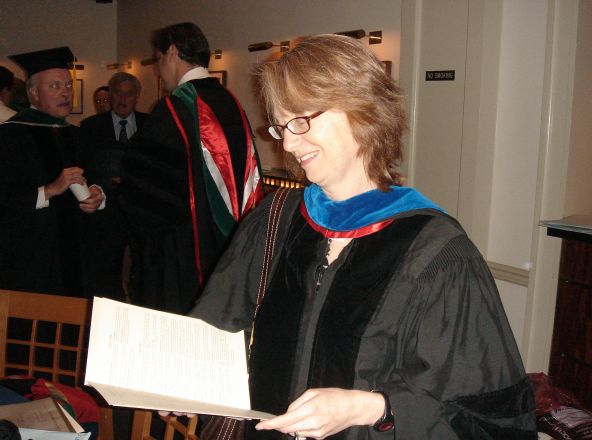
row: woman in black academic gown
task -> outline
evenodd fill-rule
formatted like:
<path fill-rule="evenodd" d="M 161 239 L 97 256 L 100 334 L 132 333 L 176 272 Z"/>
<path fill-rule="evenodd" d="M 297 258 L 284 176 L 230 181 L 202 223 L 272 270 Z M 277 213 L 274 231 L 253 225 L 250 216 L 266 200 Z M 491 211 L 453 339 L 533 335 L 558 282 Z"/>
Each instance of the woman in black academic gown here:
<path fill-rule="evenodd" d="M 384 72 L 382 64 L 362 42 L 343 36 L 325 35 L 308 38 L 276 62 L 262 65 L 259 78 L 273 125 L 268 128 L 311 183 L 303 192 L 295 191 L 288 196 L 281 219 L 269 283 L 254 322 L 254 338 L 250 360 L 251 408 L 280 415 L 265 421 L 248 423 L 245 438 L 281 438 L 289 435 L 314 438 L 375 439 L 536 439 L 533 395 L 497 291 L 486 264 L 459 224 L 413 188 L 397 186 L 399 176 L 395 168 L 401 160 L 401 139 L 406 123 L 401 91 Z M 191 314 L 227 330 L 250 329 L 254 315 L 270 202 L 269 197 L 241 226 Z"/>

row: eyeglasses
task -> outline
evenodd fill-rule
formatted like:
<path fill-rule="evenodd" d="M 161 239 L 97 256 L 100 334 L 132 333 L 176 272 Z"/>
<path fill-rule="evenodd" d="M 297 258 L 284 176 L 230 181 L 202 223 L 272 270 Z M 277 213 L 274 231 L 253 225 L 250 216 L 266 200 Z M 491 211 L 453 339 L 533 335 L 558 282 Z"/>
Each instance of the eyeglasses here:
<path fill-rule="evenodd" d="M 277 124 L 268 126 L 268 131 L 274 139 L 280 140 L 284 138 L 284 130 L 287 129 L 293 134 L 298 135 L 304 134 L 310 130 L 310 121 L 325 112 L 323 111 L 319 111 L 307 116 L 303 116 L 294 118 L 289 121 L 284 125 Z"/>
<path fill-rule="evenodd" d="M 109 103 L 112 101 L 108 98 L 97 98 L 99 99 L 95 99 L 95 103 L 99 104 L 100 103 Z"/>

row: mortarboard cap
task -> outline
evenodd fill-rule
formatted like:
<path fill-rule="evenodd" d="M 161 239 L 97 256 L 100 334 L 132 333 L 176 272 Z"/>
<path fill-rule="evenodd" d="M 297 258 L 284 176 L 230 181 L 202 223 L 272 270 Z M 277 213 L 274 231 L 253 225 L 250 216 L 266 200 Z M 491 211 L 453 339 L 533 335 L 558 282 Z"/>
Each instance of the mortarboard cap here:
<path fill-rule="evenodd" d="M 49 49 L 21 54 L 12 55 L 8 57 L 21 66 L 26 72 L 29 77 L 39 72 L 54 68 L 59 68 L 72 69 L 75 58 L 73 54 L 69 48 L 65 46 L 63 47 Z"/>

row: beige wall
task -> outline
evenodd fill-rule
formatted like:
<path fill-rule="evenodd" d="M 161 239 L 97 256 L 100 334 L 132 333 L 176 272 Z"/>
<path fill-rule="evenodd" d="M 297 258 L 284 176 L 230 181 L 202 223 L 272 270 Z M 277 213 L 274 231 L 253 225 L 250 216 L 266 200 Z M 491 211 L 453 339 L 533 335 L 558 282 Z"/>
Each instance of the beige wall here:
<path fill-rule="evenodd" d="M 458 216 L 459 192 L 463 130 L 463 117 L 465 94 L 465 75 L 467 59 L 467 33 L 469 0 L 425 0 L 416 2 L 404 2 L 407 4 L 414 4 L 415 28 L 406 29 L 416 36 L 413 46 L 405 53 L 402 80 L 403 86 L 409 92 L 413 91 L 413 114 L 411 123 L 414 148 L 409 152 L 407 172 L 409 184 L 421 190 L 453 216 Z M 455 72 L 455 79 L 450 81 L 427 81 L 425 77 L 427 71 L 439 70 L 451 70 Z M 411 40 L 412 36 L 406 33 L 402 38 L 406 41 Z M 416 66 L 416 72 L 408 71 L 411 66 Z"/>
<path fill-rule="evenodd" d="M 577 31 L 576 55 L 572 117 L 570 148 L 566 189 L 566 198 L 564 212 L 566 216 L 576 214 L 592 215 L 592 79 L 592 0 L 580 0 L 579 5 L 579 15 Z"/>
<path fill-rule="evenodd" d="M 580 106 L 582 94 L 590 96 L 590 80 L 582 77 L 582 66 L 590 66 L 585 54 L 589 57 L 592 42 L 590 38 L 590 0 L 549 0 L 549 17 L 546 50 L 541 137 L 538 159 L 538 177 L 535 201 L 535 223 L 533 227 L 533 249 L 534 263 L 529 279 L 526 325 L 524 343 L 527 348 L 526 366 L 529 371 L 545 371 L 548 367 L 554 321 L 561 239 L 546 236 L 546 229 L 537 226 L 539 220 L 558 219 L 567 214 L 580 213 L 589 213 L 590 172 L 581 174 L 573 181 L 571 174 L 578 171 L 578 162 L 591 164 L 589 148 L 577 148 L 590 142 L 576 132 L 589 123 L 590 100 L 585 106 Z"/>
<path fill-rule="evenodd" d="M 69 46 L 78 59 L 78 64 L 84 64 L 86 70 L 77 72 L 77 77 L 83 80 L 83 115 L 73 115 L 68 119 L 75 124 L 85 116 L 94 115 L 94 107 L 92 101 L 92 93 L 98 86 L 106 83 L 112 72 L 105 69 L 105 65 L 113 62 L 116 58 L 116 43 L 117 3 L 109 4 L 98 4 L 90 0 L 25 0 L 0 0 L 0 63 L 13 71 L 17 77 L 24 79 L 24 72 L 5 57 L 15 54 L 63 46 Z"/>
<path fill-rule="evenodd" d="M 445 0 L 402 0 L 401 81 L 408 94 L 411 117 L 407 169 L 410 183 L 437 199 L 451 212 L 456 214 L 487 260 L 495 278 L 509 319 L 529 371 L 546 371 L 548 364 L 553 324 L 558 260 L 559 240 L 547 237 L 538 224 L 541 219 L 561 218 L 566 200 L 566 213 L 583 212 L 590 207 L 590 123 L 590 34 L 590 0 Z M 425 69 L 446 69 L 446 64 L 461 71 L 457 84 L 431 84 L 424 81 Z M 439 27 L 443 23 L 457 23 L 456 33 Z M 466 47 L 466 61 L 458 50 Z M 443 163 L 449 176 L 437 168 Z M 466 39 L 459 38 L 463 30 Z"/>
<path fill-rule="evenodd" d="M 261 0 L 219 0 L 215 1 L 199 0 L 189 2 L 185 0 L 125 0 L 118 3 L 118 49 L 121 60 L 146 58 L 151 55 L 149 44 L 149 32 L 154 29 L 181 21 L 192 21 L 200 26 L 208 38 L 212 49 L 223 49 L 222 60 L 211 60 L 210 70 L 226 70 L 228 74 L 228 87 L 243 104 L 258 137 L 257 141 L 263 165 L 267 167 L 281 167 L 283 162 L 276 146 L 261 135 L 260 130 L 266 122 L 250 80 L 250 70 L 255 63 L 266 59 L 271 55 L 279 53 L 279 48 L 250 53 L 247 49 L 248 44 L 266 41 L 277 43 L 303 35 L 363 29 L 367 32 L 377 30 L 383 30 L 383 44 L 371 46 L 381 59 L 393 61 L 393 77 L 398 78 L 398 70 L 400 35 L 400 0 L 374 0 L 361 2 L 354 0 L 303 0 L 293 1 Z M 144 86 L 144 92 L 140 102 L 140 109 L 148 109 L 153 103 L 156 96 L 157 84 L 151 67 L 141 67 L 133 70 L 140 78 Z"/>

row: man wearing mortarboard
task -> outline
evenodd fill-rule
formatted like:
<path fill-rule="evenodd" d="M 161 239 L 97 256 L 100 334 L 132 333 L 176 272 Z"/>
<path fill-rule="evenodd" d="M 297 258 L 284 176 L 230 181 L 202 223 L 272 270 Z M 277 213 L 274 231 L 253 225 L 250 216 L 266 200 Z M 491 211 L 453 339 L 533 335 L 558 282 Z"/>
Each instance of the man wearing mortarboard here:
<path fill-rule="evenodd" d="M 68 69 L 76 59 L 68 47 L 45 50 L 9 56 L 27 72 L 27 92 L 32 106 L 21 111 L 0 126 L 0 288 L 84 297 L 80 217 L 94 212 L 104 206 L 104 194 L 98 186 L 91 186 L 79 202 L 69 189 L 72 184 L 86 185 L 86 181 L 79 160 L 80 154 L 76 139 L 76 127 L 69 124 L 65 119 L 71 112 L 73 95 L 72 80 Z"/>

